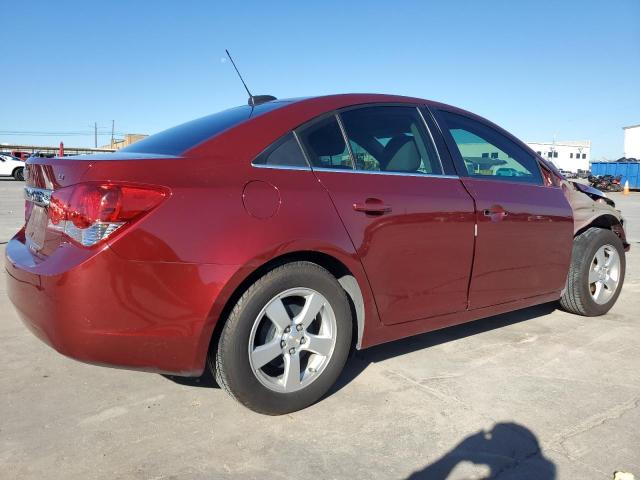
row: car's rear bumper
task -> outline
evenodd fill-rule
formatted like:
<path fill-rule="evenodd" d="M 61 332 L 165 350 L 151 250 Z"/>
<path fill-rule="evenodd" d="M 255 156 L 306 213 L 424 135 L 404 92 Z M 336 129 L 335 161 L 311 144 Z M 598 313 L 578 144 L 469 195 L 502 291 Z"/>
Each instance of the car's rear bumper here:
<path fill-rule="evenodd" d="M 209 341 L 216 319 L 212 317 L 212 308 L 226 282 L 236 270 L 235 266 L 189 264 L 185 263 L 132 261 L 121 258 L 107 246 L 93 252 L 71 245 L 62 246 L 49 258 L 40 262 L 24 243 L 24 235 L 21 231 L 6 246 L 7 291 L 24 324 L 40 339 L 63 354 L 84 362 L 182 375 L 198 375 L 203 371 Z"/>

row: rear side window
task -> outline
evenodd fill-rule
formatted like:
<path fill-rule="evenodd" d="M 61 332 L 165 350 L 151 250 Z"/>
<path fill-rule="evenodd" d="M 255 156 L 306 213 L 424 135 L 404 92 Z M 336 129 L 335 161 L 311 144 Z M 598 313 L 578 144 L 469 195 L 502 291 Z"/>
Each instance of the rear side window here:
<path fill-rule="evenodd" d="M 447 129 L 454 141 L 468 175 L 474 177 L 488 177 L 495 180 L 500 180 L 539 184 L 543 184 L 541 174 L 536 159 L 513 141 L 489 126 L 468 117 L 440 110 L 440 116 L 444 119 Z"/>
<path fill-rule="evenodd" d="M 278 167 L 276 166 L 309 167 L 297 141 L 293 134 L 289 133 L 269 147 L 256 158 L 252 164 Z"/>
<path fill-rule="evenodd" d="M 287 102 L 278 101 L 265 103 L 252 108 L 248 105 L 236 107 L 194 120 L 160 132 L 135 143 L 121 150 L 121 152 L 162 154 L 163 155 L 179 155 L 201 143 L 224 131 L 252 118 L 285 105 Z"/>
<path fill-rule="evenodd" d="M 355 160 L 357 170 L 419 174 L 442 174 L 441 165 L 417 107 L 389 106 L 374 106 L 345 111 L 340 114 Z"/>
<path fill-rule="evenodd" d="M 301 128 L 297 133 L 311 163 L 313 167 L 335 169 L 353 169 L 350 155 L 343 136 L 335 116 L 330 116 L 313 123 L 306 127 Z"/>

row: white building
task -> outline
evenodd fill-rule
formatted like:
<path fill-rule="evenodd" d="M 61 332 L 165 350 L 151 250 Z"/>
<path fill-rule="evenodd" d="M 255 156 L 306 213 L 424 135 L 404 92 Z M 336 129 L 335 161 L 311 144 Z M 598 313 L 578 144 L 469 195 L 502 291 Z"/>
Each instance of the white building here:
<path fill-rule="evenodd" d="M 591 141 L 555 141 L 553 142 L 526 142 L 528 146 L 546 159 L 552 161 L 559 169 L 574 172 L 578 170 L 589 170 L 591 157 Z"/>
<path fill-rule="evenodd" d="M 624 127 L 623 126 L 624 134 L 624 157 L 640 159 L 640 124 Z"/>

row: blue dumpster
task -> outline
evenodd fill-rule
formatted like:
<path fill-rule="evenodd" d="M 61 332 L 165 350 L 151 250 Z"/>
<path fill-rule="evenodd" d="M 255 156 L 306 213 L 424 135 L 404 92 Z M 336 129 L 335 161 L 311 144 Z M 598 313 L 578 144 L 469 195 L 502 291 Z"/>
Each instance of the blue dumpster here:
<path fill-rule="evenodd" d="M 593 176 L 605 175 L 622 176 L 621 183 L 624 186 L 625 181 L 629 180 L 629 187 L 632 189 L 640 189 L 640 163 L 612 162 L 592 162 L 591 167 L 591 171 Z"/>

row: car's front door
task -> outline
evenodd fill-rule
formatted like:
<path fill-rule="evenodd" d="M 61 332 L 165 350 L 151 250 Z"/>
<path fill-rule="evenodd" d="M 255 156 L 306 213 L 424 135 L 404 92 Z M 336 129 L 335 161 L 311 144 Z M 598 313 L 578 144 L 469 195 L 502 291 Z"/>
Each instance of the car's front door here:
<path fill-rule="evenodd" d="M 297 130 L 297 134 L 319 180 L 327 189 L 360 257 L 371 285 L 382 321 L 386 324 L 396 324 L 464 310 L 467 305 L 467 291 L 473 256 L 474 228 L 474 204 L 459 179 L 453 175 L 446 175 L 421 112 L 414 106 L 367 106 L 339 112 Z"/>
<path fill-rule="evenodd" d="M 469 292 L 469 308 L 473 309 L 561 291 L 565 283 L 571 256 L 573 233 L 573 220 L 571 208 L 560 187 L 544 184 L 536 158 L 516 141 L 479 119 L 453 112 L 442 110 L 435 113 L 464 184 L 475 200 L 478 227 L 473 271 Z"/>

